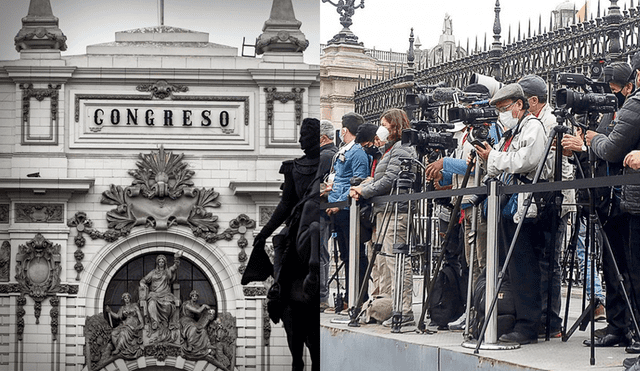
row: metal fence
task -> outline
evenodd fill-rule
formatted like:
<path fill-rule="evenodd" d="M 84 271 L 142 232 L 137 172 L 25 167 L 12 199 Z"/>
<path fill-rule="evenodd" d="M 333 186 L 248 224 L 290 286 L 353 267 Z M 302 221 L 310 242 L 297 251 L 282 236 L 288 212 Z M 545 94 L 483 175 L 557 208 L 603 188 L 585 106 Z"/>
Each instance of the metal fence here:
<path fill-rule="evenodd" d="M 506 41 L 501 39 L 501 27 L 499 18 L 500 8 L 498 0 L 495 7 L 495 20 L 493 30 L 493 41 L 489 50 L 480 51 L 468 56 L 437 65 L 428 67 L 414 72 L 413 39 L 413 30 L 409 40 L 409 51 L 407 55 L 408 68 L 405 74 L 388 79 L 362 79 L 354 95 L 355 111 L 363 115 L 368 121 L 377 122 L 384 110 L 394 107 L 401 108 L 405 106 L 406 89 L 392 88 L 396 83 L 414 81 L 427 86 L 443 82 L 448 86 L 462 88 L 469 84 L 471 75 L 475 73 L 490 76 L 504 83 L 510 83 L 527 74 L 537 74 L 547 81 L 550 93 L 557 89 L 556 78 L 559 73 L 581 73 L 589 76 L 591 66 L 601 61 L 608 63 L 616 61 L 626 61 L 629 56 L 639 50 L 638 41 L 640 34 L 640 5 L 634 7 L 632 2 L 630 9 L 622 11 L 617 4 L 618 0 L 611 0 L 606 16 L 601 17 L 599 4 L 597 17 L 583 22 L 575 22 L 569 26 L 543 32 L 540 23 L 537 35 L 530 35 L 520 40 L 520 34 L 517 41 L 509 35 Z M 447 112 L 441 111 L 445 118 Z"/>

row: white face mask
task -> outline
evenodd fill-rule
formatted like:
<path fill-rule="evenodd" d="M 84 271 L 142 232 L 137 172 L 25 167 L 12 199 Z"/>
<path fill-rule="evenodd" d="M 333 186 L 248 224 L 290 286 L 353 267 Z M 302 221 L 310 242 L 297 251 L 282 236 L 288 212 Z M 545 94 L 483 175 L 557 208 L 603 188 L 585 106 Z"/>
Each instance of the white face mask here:
<path fill-rule="evenodd" d="M 379 126 L 379 127 L 376 132 L 376 136 L 383 142 L 386 142 L 388 138 L 389 134 L 389 132 L 387 128 L 383 126 Z"/>
<path fill-rule="evenodd" d="M 346 128 L 342 128 L 340 131 L 339 136 L 341 141 L 344 142 L 344 137 L 347 129 Z"/>
<path fill-rule="evenodd" d="M 518 119 L 513 117 L 512 112 L 510 109 L 509 111 L 503 112 L 499 114 L 499 119 L 502 124 L 508 129 L 510 129 L 516 126 L 518 122 Z"/>

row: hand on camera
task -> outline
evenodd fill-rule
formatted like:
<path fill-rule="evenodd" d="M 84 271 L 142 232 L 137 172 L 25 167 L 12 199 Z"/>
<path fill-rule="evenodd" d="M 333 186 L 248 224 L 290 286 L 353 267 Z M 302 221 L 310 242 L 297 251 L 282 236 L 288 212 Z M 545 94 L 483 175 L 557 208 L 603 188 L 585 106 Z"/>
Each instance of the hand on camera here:
<path fill-rule="evenodd" d="M 563 147 L 564 150 L 569 150 L 577 152 L 581 152 L 582 150 L 582 145 L 584 144 L 583 139 L 578 136 L 568 135 L 570 134 L 565 134 L 562 138 L 561 143 Z"/>
<path fill-rule="evenodd" d="M 587 146 L 591 146 L 591 142 L 593 138 L 597 135 L 598 135 L 598 133 L 594 131 L 588 130 L 586 134 L 586 138 Z"/>
<path fill-rule="evenodd" d="M 486 141 L 482 143 L 482 146 L 478 145 L 474 146 L 476 150 L 477 155 L 486 161 L 487 160 L 492 149 L 492 148 Z"/>
<path fill-rule="evenodd" d="M 427 165 L 425 172 L 425 177 L 427 181 L 432 180 L 436 180 L 436 177 L 440 177 L 441 180 L 442 176 L 441 172 L 443 169 L 443 158 L 441 158 Z"/>

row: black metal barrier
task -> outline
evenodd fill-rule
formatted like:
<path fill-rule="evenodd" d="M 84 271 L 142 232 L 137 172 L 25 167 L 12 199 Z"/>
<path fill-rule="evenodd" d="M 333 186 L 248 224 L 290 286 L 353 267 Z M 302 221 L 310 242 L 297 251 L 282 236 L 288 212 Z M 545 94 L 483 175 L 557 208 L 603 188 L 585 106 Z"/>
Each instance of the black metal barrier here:
<path fill-rule="evenodd" d="M 608 187 L 640 184 L 640 173 L 594 178 L 579 179 L 570 181 L 543 182 L 534 184 L 508 185 L 499 185 L 495 179 L 487 181 L 485 186 L 448 190 L 433 191 L 408 194 L 381 196 L 368 199 L 367 202 L 381 204 L 408 201 L 424 200 L 467 195 L 487 195 L 489 204 L 487 219 L 487 240 L 491 240 L 491 244 L 487 242 L 487 284 L 485 306 L 489 306 L 496 291 L 497 255 L 497 240 L 495 234 L 500 213 L 499 206 L 500 196 L 518 193 L 531 193 L 560 191 L 567 189 L 578 189 Z M 497 343 L 497 317 L 495 312 L 488 319 L 487 333 L 485 337 L 485 343 L 492 344 Z M 334 207 L 343 208 L 349 205 L 350 201 L 332 203 L 322 203 L 319 208 L 324 209 Z M 358 265 L 357 254 L 353 254 L 350 260 L 350 268 L 352 276 L 357 270 Z M 353 217 L 359 216 L 359 206 L 353 201 L 350 211 Z M 352 224 L 349 232 L 359 237 L 359 227 L 356 231 Z M 355 298 L 358 294 L 358 288 L 353 292 L 349 291 L 349 298 Z M 485 313 L 491 313 L 490 308 L 485 308 Z M 354 251 L 351 245 L 349 250 Z"/>

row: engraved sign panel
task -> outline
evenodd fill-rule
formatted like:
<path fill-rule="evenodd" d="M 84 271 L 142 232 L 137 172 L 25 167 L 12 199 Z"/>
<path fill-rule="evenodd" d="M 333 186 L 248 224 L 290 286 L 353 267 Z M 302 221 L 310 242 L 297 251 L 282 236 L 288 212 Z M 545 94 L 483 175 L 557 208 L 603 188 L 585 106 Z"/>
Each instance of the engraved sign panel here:
<path fill-rule="evenodd" d="M 151 94 L 138 95 L 132 94 L 89 94 L 79 92 L 72 92 L 72 98 L 75 122 L 70 131 L 72 138 L 70 148 L 80 148 L 129 149 L 138 145 L 154 145 L 157 143 L 171 141 L 176 147 L 189 148 L 227 150 L 253 150 L 253 138 L 250 134 L 250 124 L 252 93 L 245 93 L 237 95 L 169 95 L 161 100 Z"/>

